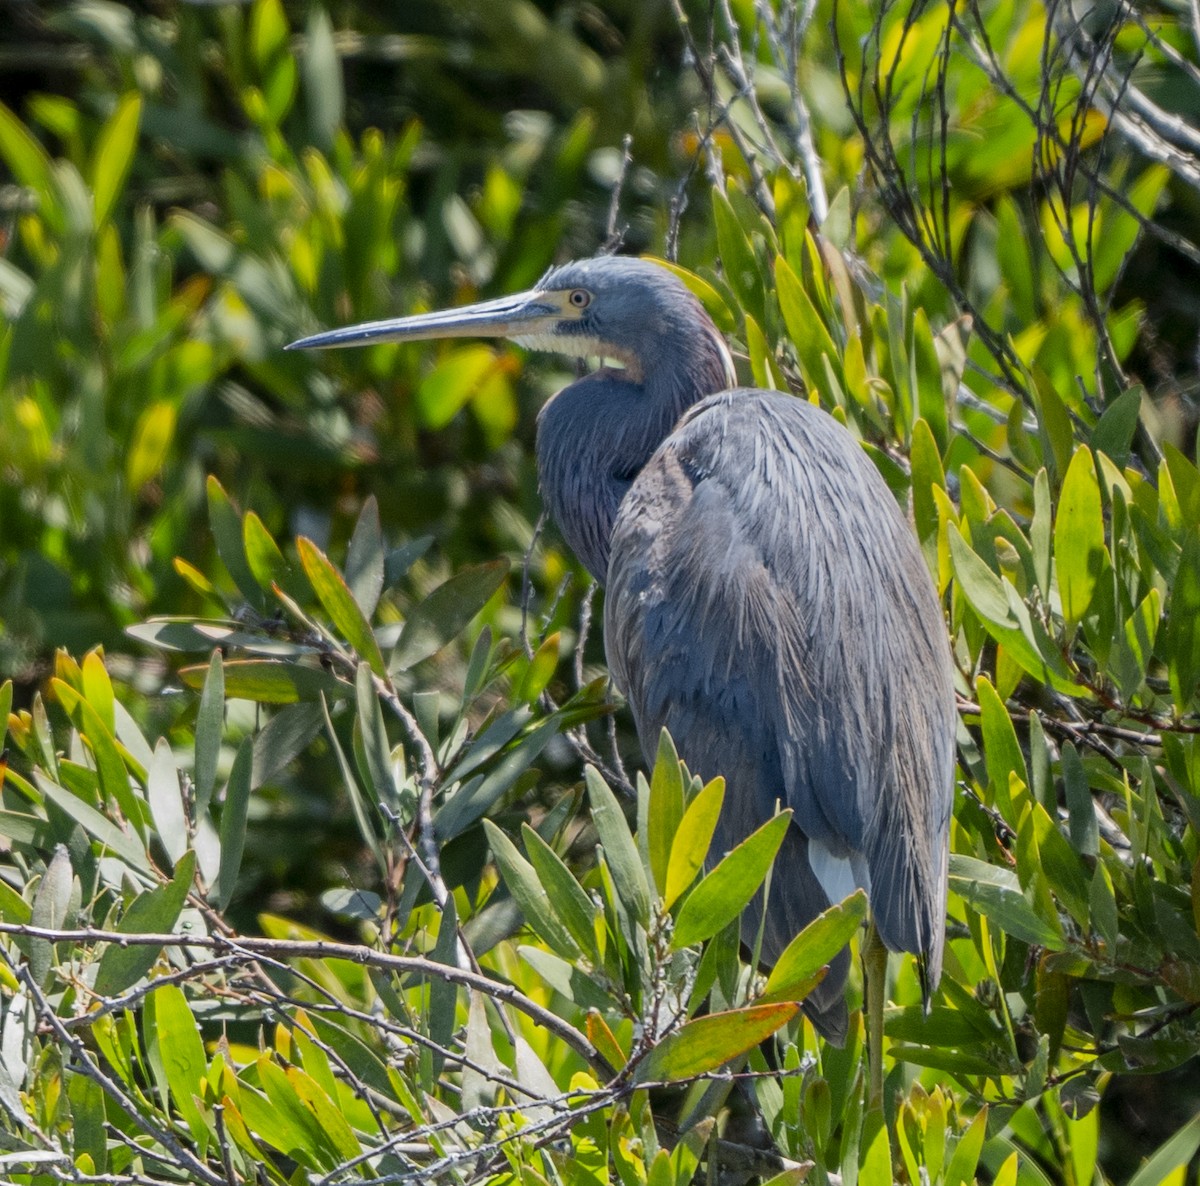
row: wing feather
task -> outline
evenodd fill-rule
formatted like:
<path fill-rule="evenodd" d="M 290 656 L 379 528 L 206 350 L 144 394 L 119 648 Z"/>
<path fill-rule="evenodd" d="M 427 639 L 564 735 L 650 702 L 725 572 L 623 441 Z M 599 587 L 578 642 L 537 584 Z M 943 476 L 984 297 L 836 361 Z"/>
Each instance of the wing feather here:
<path fill-rule="evenodd" d="M 614 528 L 606 597 L 606 645 L 613 674 L 630 701 L 648 759 L 665 724 L 687 762 L 705 777 L 723 772 L 731 785 L 713 856 L 733 845 L 774 811 L 776 801 L 791 807 L 804 846 L 820 846 L 822 860 L 843 861 L 871 895 L 874 917 L 888 946 L 924 954 L 932 983 L 940 972 L 946 886 L 946 838 L 952 798 L 955 724 L 952 672 L 941 611 L 911 529 L 879 474 L 849 433 L 826 414 L 800 400 L 773 393 L 738 390 L 711 397 L 692 408 L 638 476 L 621 505 Z M 773 953 L 829 902 L 807 859 L 772 896 L 772 912 L 795 930 L 772 937 Z"/>

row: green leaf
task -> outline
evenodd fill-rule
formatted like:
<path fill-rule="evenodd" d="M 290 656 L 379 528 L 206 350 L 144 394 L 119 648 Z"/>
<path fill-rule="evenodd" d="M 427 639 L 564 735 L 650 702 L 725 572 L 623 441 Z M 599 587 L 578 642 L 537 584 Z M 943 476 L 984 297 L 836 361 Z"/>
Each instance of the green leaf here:
<path fill-rule="evenodd" d="M 788 334 L 796 350 L 806 385 L 811 390 L 820 390 L 825 373 L 823 358 L 827 358 L 836 373 L 840 368 L 840 355 L 816 308 L 793 270 L 781 256 L 775 260 L 775 272 L 778 300 Z"/>
<path fill-rule="evenodd" d="M 867 916 L 868 901 L 865 893 L 860 889 L 823 912 L 792 940 L 780 955 L 767 981 L 761 1001 L 800 1000 L 819 982 L 822 970 L 848 943 Z"/>
<path fill-rule="evenodd" d="M 722 270 L 730 287 L 740 300 L 741 306 L 763 324 L 765 283 L 749 239 L 739 222 L 729 198 L 719 187 L 714 186 L 711 191 L 712 203 Z"/>
<path fill-rule="evenodd" d="M 147 774 L 147 799 L 151 817 L 160 840 L 171 862 L 178 862 L 187 850 L 188 840 L 188 828 L 178 772 L 170 744 L 165 738 L 159 738 Z"/>
<path fill-rule="evenodd" d="M 414 563 L 424 555 L 433 542 L 433 537 L 427 535 L 414 539 L 386 554 L 384 568 L 384 588 L 390 588 L 400 581 L 408 572 Z"/>
<path fill-rule="evenodd" d="M 671 849 L 677 834 L 684 811 L 684 784 L 678 756 L 669 732 L 664 728 L 660 733 L 657 755 L 651 778 L 646 830 L 646 838 L 650 869 L 661 896 L 665 897 Z"/>
<path fill-rule="evenodd" d="M 171 882 L 140 894 L 129 906 L 116 928 L 119 933 L 134 935 L 173 932 L 192 886 L 195 873 L 196 857 L 194 852 L 187 852 L 177 861 Z M 132 945 L 125 948 L 115 942 L 106 946 L 100 961 L 94 984 L 94 992 L 101 997 L 116 995 L 133 986 L 149 972 L 163 948 L 149 945 Z"/>
<path fill-rule="evenodd" d="M 193 779 L 197 820 L 206 815 L 215 784 L 223 734 L 225 703 L 225 684 L 222 652 L 214 647 L 204 679 L 197 715 L 195 734 Z"/>
<path fill-rule="evenodd" d="M 105 1092 L 101 1085 L 81 1073 L 70 1076 L 67 1087 L 70 1106 L 72 1149 L 77 1171 L 81 1166 L 81 1159 L 89 1159 L 99 1174 L 103 1174 L 107 1166 L 107 1145 L 105 1119 Z"/>
<path fill-rule="evenodd" d="M 1086 695 L 1087 690 L 1072 681 L 1064 661 L 1049 639 L 1037 631 L 1016 589 L 994 573 L 972 549 L 956 526 L 951 523 L 948 529 L 949 550 L 959 588 L 992 637 L 1004 646 L 1010 658 L 1035 678 L 1068 695 Z"/>
<path fill-rule="evenodd" d="M 309 594 L 297 574 L 284 556 L 273 537 L 255 512 L 247 511 L 243 518 L 242 541 L 247 563 L 258 585 L 263 589 L 270 589 L 274 584 L 294 598 L 306 599 Z"/>
<path fill-rule="evenodd" d="M 613 793 L 595 768 L 588 765 L 585 775 L 593 822 L 597 829 L 604 860 L 611 872 L 616 889 L 632 917 L 644 927 L 649 927 L 650 909 L 650 891 L 640 856 L 624 814 Z"/>
<path fill-rule="evenodd" d="M 1021 748 L 1009 713 L 990 681 L 983 675 L 976 680 L 977 695 L 980 705 L 984 752 L 990 788 L 1000 804 L 1009 807 L 1009 779 L 1011 774 L 1015 774 L 1028 785 L 1029 778 Z"/>
<path fill-rule="evenodd" d="M 74 877 L 70 857 L 66 848 L 59 844 L 47 866 L 33 898 L 30 921 L 33 926 L 49 930 L 60 930 L 66 921 L 73 888 Z M 42 987 L 46 986 L 54 961 L 54 946 L 48 939 L 36 938 L 30 943 L 30 973 L 35 983 Z"/>
<path fill-rule="evenodd" d="M 429 976 L 427 980 L 428 989 L 427 1030 L 430 1040 L 444 1048 L 450 1047 L 454 1035 L 459 991 L 458 985 L 443 976 Z M 431 958 L 438 963 L 450 967 L 457 966 L 459 946 L 457 911 L 452 893 L 446 897 L 438 926 L 437 940 Z M 438 1051 L 423 1048 L 421 1058 L 422 1073 L 427 1073 L 427 1089 L 432 1089 L 440 1077 L 444 1063 L 444 1056 Z"/>
<path fill-rule="evenodd" d="M 39 212 L 57 229 L 62 227 L 62 214 L 57 208 L 56 189 L 53 180 L 53 167 L 50 157 L 17 116 L 6 107 L 0 104 L 0 155 L 19 184 L 35 191 L 39 199 Z"/>
<path fill-rule="evenodd" d="M 1200 523 L 1200 473 L 1181 451 L 1169 441 L 1163 441 L 1163 464 L 1170 477 L 1170 486 L 1174 493 L 1174 499 L 1177 504 L 1179 526 L 1188 527 Z M 1168 507 L 1168 519 L 1174 517 Z"/>
<path fill-rule="evenodd" d="M 937 444 L 939 454 L 946 450 L 949 440 L 949 430 L 946 395 L 943 385 L 942 366 L 925 310 L 918 306 L 913 315 L 912 338 L 910 345 L 911 382 L 917 394 L 917 409 L 920 417 L 926 422 Z"/>
<path fill-rule="evenodd" d="M 367 661 L 377 676 L 386 677 L 387 672 L 382 653 L 371 627 L 341 574 L 312 541 L 304 537 L 298 537 L 296 544 L 303 568 L 321 603 L 337 629 L 357 654 Z"/>
<path fill-rule="evenodd" d="M 114 696 L 112 684 L 100 653 L 94 650 L 85 656 L 81 666 L 82 686 L 84 697 L 96 712 L 105 728 L 111 734 L 115 734 L 115 721 Z"/>
<path fill-rule="evenodd" d="M 106 797 L 118 805 L 129 824 L 144 838 L 145 830 L 144 814 L 141 802 L 134 796 L 128 773 L 113 735 L 105 725 L 97 711 L 68 684 L 54 677 L 50 683 L 93 755 L 101 788 Z"/>
<path fill-rule="evenodd" d="M 688 805 L 672 838 L 664 892 L 664 909 L 669 910 L 683 893 L 689 888 L 706 860 L 724 799 L 725 781 L 719 776 L 702 788 Z"/>
<path fill-rule="evenodd" d="M 252 789 L 258 788 L 271 779 L 300 754 L 312 741 L 320 730 L 323 719 L 320 703 L 297 703 L 276 711 L 266 725 L 254 738 L 253 769 L 251 783 Z"/>
<path fill-rule="evenodd" d="M 1052 472 L 1056 486 L 1060 484 L 1071 460 L 1074 447 L 1074 436 L 1069 414 L 1061 398 L 1047 376 L 1035 370 L 1033 376 L 1043 454 L 1052 464 Z"/>
<path fill-rule="evenodd" d="M 1099 851 L 1099 840 L 1097 818 L 1087 775 L 1075 745 L 1066 741 L 1062 747 L 1061 759 L 1071 846 L 1075 852 L 1087 856 L 1096 856 Z"/>
<path fill-rule="evenodd" d="M 1127 462 L 1133 438 L 1138 424 L 1144 388 L 1133 386 L 1108 404 L 1092 432 L 1089 441 L 1090 448 L 1097 453 L 1104 453 L 1121 467 Z"/>
<path fill-rule="evenodd" d="M 388 863 L 372 822 L 374 817 L 368 809 L 368 805 L 348 760 L 329 714 L 327 705 L 322 698 L 320 707 L 329 740 L 334 752 L 361 836 L 372 852 L 381 871 L 387 868 Z"/>
<path fill-rule="evenodd" d="M 1106 550 L 1102 502 L 1093 455 L 1087 447 L 1080 447 L 1075 453 L 1063 481 L 1054 531 L 1054 554 L 1059 592 L 1067 633 L 1072 632 L 1087 612 L 1099 581 L 1109 564 Z"/>
<path fill-rule="evenodd" d="M 95 226 L 99 228 L 107 221 L 123 189 L 134 158 L 137 145 L 141 111 L 141 95 L 136 91 L 130 91 L 120 99 L 114 112 L 100 132 L 93 158 L 91 181 L 93 192 Z"/>
<path fill-rule="evenodd" d="M 253 740 L 248 736 L 240 745 L 226 784 L 225 797 L 220 824 L 220 839 L 221 845 L 219 874 L 212 896 L 214 903 L 220 907 L 229 905 L 241 866 L 251 791 L 250 787 L 252 766 Z"/>
<path fill-rule="evenodd" d="M 1185 541 L 1167 607 L 1165 631 L 1165 647 L 1171 691 L 1177 710 L 1181 713 L 1187 712 L 1195 694 L 1197 680 L 1200 676 L 1200 528 L 1193 526 Z"/>
<path fill-rule="evenodd" d="M 399 797 L 392 770 L 392 756 L 380 703 L 371 669 L 363 662 L 358 668 L 356 678 L 357 727 L 361 738 L 362 759 L 360 763 L 360 774 L 369 785 L 376 802 L 394 811 L 399 808 Z"/>
<path fill-rule="evenodd" d="M 364 617 L 369 620 L 376 610 L 384 585 L 385 553 L 377 499 L 372 494 L 364 502 L 347 550 L 345 573 L 346 581 Z"/>
<path fill-rule="evenodd" d="M 527 923 L 543 941 L 567 960 L 579 959 L 583 953 L 569 930 L 551 907 L 547 895 L 548 888 L 542 884 L 535 869 L 519 852 L 508 837 L 491 821 L 483 821 L 490 846 L 505 883 L 513 897 L 521 908 Z"/>
<path fill-rule="evenodd" d="M 966 856 L 952 853 L 950 857 L 949 880 L 950 888 L 1001 930 L 1019 940 L 1058 951 L 1066 946 L 1056 919 L 1053 924 L 1035 913 L 1022 893 L 1016 875 L 1009 871 Z"/>
<path fill-rule="evenodd" d="M 967 1186 L 974 1181 L 979 1160 L 987 1130 L 987 1116 L 988 1110 L 985 1105 L 975 1116 L 965 1132 L 959 1139 L 946 1169 L 945 1186 Z"/>
<path fill-rule="evenodd" d="M 146 873 L 150 873 L 150 864 L 143 846 L 139 839 L 124 831 L 90 805 L 39 771 L 35 775 L 38 787 L 47 798 L 79 824 L 105 847 L 135 869 Z"/>
<path fill-rule="evenodd" d="M 686 1080 L 714 1070 L 756 1046 L 792 1019 L 800 1007 L 794 1001 L 770 1004 L 760 1004 L 737 1010 L 712 1014 L 688 1022 L 677 1032 L 663 1039 L 637 1067 L 635 1081 L 641 1083 Z"/>
<path fill-rule="evenodd" d="M 289 704 L 299 701 L 317 701 L 322 694 L 332 700 L 345 699 L 353 693 L 353 686 L 324 669 L 276 660 L 255 659 L 226 661 L 223 665 L 226 698 L 242 699 L 271 704 Z M 207 678 L 209 666 L 184 667 L 178 674 L 189 687 L 200 688 Z"/>
<path fill-rule="evenodd" d="M 392 669 L 405 670 L 434 654 L 463 630 L 503 584 L 509 569 L 508 561 L 500 559 L 466 569 L 453 576 L 436 589 L 410 613 L 393 654 Z"/>
<path fill-rule="evenodd" d="M 571 871 L 549 844 L 529 824 L 522 824 L 522 834 L 526 851 L 550 905 L 571 934 L 580 951 L 594 962 L 598 962 L 594 924 L 596 908 Z"/>
<path fill-rule="evenodd" d="M 217 479 L 210 475 L 206 485 L 210 525 L 219 556 L 242 596 L 260 612 L 266 605 L 264 593 L 247 561 L 244 548 L 241 517 Z"/>
<path fill-rule="evenodd" d="M 1175 1171 L 1188 1164 L 1200 1148 L 1200 1115 L 1196 1115 L 1179 1129 L 1148 1158 L 1143 1163 L 1128 1181 L 1128 1186 L 1158 1186 L 1169 1178 Z"/>
<path fill-rule="evenodd" d="M 204 1157 L 209 1137 L 207 1125 L 194 1097 L 203 1096 L 207 1067 L 202 1040 L 183 991 L 175 985 L 163 985 L 147 995 L 144 1007 L 143 1030 L 147 1056 L 163 1078 L 177 1109 L 199 1147 L 199 1156 Z"/>
<path fill-rule="evenodd" d="M 139 493 L 160 474 L 164 467 L 175 433 L 177 421 L 177 409 L 171 400 L 158 400 L 145 407 L 139 416 L 134 432 L 133 442 L 128 452 L 125 466 L 126 482 L 131 492 Z"/>
<path fill-rule="evenodd" d="M 791 810 L 776 815 L 730 851 L 691 892 L 680 909 L 672 941 L 674 949 L 682 949 L 710 938 L 740 915 L 763 883 L 791 822 Z"/>
<path fill-rule="evenodd" d="M 309 11 L 306 28 L 305 49 L 301 64 L 310 142 L 327 154 L 332 149 L 338 129 L 342 124 L 345 102 L 341 60 L 336 47 L 332 23 L 326 8 L 316 4 Z"/>
<path fill-rule="evenodd" d="M 560 653 L 561 633 L 556 631 L 544 639 L 534 654 L 513 693 L 514 699 L 531 706 L 537 702 L 557 669 Z"/>

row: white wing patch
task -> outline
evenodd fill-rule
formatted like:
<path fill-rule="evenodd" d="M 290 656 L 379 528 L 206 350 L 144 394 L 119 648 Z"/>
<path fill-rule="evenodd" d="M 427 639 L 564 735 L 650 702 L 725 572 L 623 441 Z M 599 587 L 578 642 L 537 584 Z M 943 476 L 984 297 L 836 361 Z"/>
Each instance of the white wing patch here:
<path fill-rule="evenodd" d="M 845 856 L 837 856 L 826 844 L 810 838 L 808 846 L 808 859 L 814 874 L 831 902 L 836 904 L 859 888 L 870 894 L 870 873 L 863 855 L 855 852 Z"/>

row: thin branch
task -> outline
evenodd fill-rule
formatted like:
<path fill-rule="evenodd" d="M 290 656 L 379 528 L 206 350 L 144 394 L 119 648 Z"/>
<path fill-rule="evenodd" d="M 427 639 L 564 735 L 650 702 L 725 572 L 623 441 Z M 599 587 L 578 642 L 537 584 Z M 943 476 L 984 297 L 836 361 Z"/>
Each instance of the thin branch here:
<path fill-rule="evenodd" d="M 421 957 L 395 956 L 358 944 L 211 935 L 187 937 L 187 946 L 221 953 L 281 959 L 338 959 L 399 974 L 438 978 L 473 989 L 513 1007 L 559 1038 L 590 1065 L 609 1077 L 616 1073 L 582 1033 L 514 987 L 478 973 Z M 128 934 L 91 928 L 69 930 L 37 927 L 26 924 L 0 923 L 0 933 L 67 943 L 113 943 L 119 946 L 179 946 L 181 936 L 172 933 Z M 77 1041 L 64 1028 L 64 1040 Z"/>

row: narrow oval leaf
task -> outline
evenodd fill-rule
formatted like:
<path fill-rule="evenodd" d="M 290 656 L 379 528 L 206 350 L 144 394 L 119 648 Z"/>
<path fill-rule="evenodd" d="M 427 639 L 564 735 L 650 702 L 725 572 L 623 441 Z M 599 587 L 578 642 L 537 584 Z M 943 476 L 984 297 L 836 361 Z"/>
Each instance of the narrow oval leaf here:
<path fill-rule="evenodd" d="M 740 915 L 764 881 L 791 821 L 791 811 L 785 811 L 768 821 L 728 853 L 688 896 L 680 909 L 672 942 L 673 948 L 680 949 L 707 940 Z"/>
<path fill-rule="evenodd" d="M 197 1025 L 182 990 L 177 985 L 165 985 L 154 990 L 146 997 L 143 1027 L 148 1057 L 156 1064 L 169 1090 L 172 1099 L 200 1148 L 201 1157 L 208 1141 L 208 1128 L 194 1098 L 203 1095 L 203 1083 L 207 1068 L 203 1045 Z"/>
<path fill-rule="evenodd" d="M 605 861 L 612 875 L 617 892 L 634 919 L 644 927 L 648 927 L 650 915 L 650 894 L 645 870 L 624 814 L 612 791 L 593 767 L 589 766 L 585 772 L 586 781 L 593 822 L 597 829 Z"/>
<path fill-rule="evenodd" d="M 353 686 L 322 668 L 271 660 L 233 660 L 223 664 L 226 697 L 249 700 L 261 703 L 288 704 L 300 701 L 316 701 L 323 695 L 332 700 L 345 699 L 353 693 Z M 201 688 L 210 669 L 204 665 L 182 668 L 179 675 L 190 688 Z"/>
<path fill-rule="evenodd" d="M 93 756 L 101 788 L 108 799 L 117 804 L 128 823 L 144 838 L 145 832 L 145 821 L 142 803 L 133 794 L 128 773 L 114 737 L 89 701 L 81 698 L 69 685 L 55 678 L 51 680 L 51 684 Z"/>
<path fill-rule="evenodd" d="M 147 797 L 151 816 L 160 839 L 172 862 L 178 862 L 187 850 L 188 831 L 178 772 L 169 742 L 164 738 L 159 738 L 147 775 Z"/>
<path fill-rule="evenodd" d="M 58 844 L 34 895 L 30 920 L 35 927 L 51 930 L 60 929 L 65 923 L 72 891 L 73 872 L 69 854 L 65 846 Z M 39 938 L 30 943 L 30 971 L 35 983 L 45 986 L 54 962 L 54 948 L 50 941 Z"/>
<path fill-rule="evenodd" d="M 112 685 L 102 657 L 99 651 L 93 650 L 86 655 L 81 666 L 82 688 L 85 697 L 97 713 L 105 727 L 111 733 L 115 733 L 114 694 Z"/>
<path fill-rule="evenodd" d="M 337 629 L 357 654 L 367 661 L 377 676 L 386 677 L 386 667 L 378 643 L 368 621 L 341 574 L 312 541 L 304 537 L 298 537 L 296 544 L 303 568 L 319 599 Z"/>
<path fill-rule="evenodd" d="M 1004 932 L 1022 941 L 1055 950 L 1062 950 L 1064 942 L 1060 929 L 1035 913 L 1022 893 L 1016 875 L 1009 871 L 966 856 L 951 853 L 949 875 L 950 888 Z"/>
<path fill-rule="evenodd" d="M 744 1053 L 768 1037 L 794 1017 L 799 1008 L 795 1002 L 780 1002 L 713 1014 L 693 1020 L 660 1042 L 638 1066 L 634 1079 L 640 1083 L 684 1080 L 708 1073 Z"/>
<path fill-rule="evenodd" d="M 867 916 L 869 900 L 860 888 L 842 902 L 828 908 L 795 937 L 779 957 L 767 981 L 761 1001 L 799 1000 L 819 982 L 821 970 L 845 947 Z"/>
<path fill-rule="evenodd" d="M 496 560 L 461 571 L 446 581 L 414 608 L 406 621 L 392 658 L 392 667 L 403 670 L 434 654 L 463 630 L 497 591 L 507 576 L 509 565 L 507 560 Z"/>
<path fill-rule="evenodd" d="M 294 598 L 304 599 L 308 595 L 302 581 L 283 555 L 274 538 L 255 512 L 247 511 L 243 519 L 243 545 L 247 563 L 257 582 L 264 589 L 268 589 L 277 584 Z"/>
<path fill-rule="evenodd" d="M 197 819 L 206 815 L 215 783 L 223 734 L 225 703 L 225 685 L 222 652 L 214 648 L 205 676 L 196 720 L 193 775 Z"/>
<path fill-rule="evenodd" d="M 210 475 L 206 486 L 210 526 L 219 556 L 242 596 L 251 604 L 261 610 L 266 604 L 263 588 L 259 585 L 247 562 L 244 547 L 241 517 L 218 480 Z"/>
<path fill-rule="evenodd" d="M 703 866 L 708 853 L 724 799 L 725 784 L 723 778 L 719 777 L 709 782 L 695 797 L 685 810 L 672 840 L 669 856 L 664 894 L 664 909 L 669 910 L 684 891 L 688 889 Z"/>
<path fill-rule="evenodd" d="M 377 499 L 372 494 L 364 502 L 347 550 L 345 570 L 346 582 L 364 616 L 369 620 L 377 607 L 384 585 L 385 553 Z"/>
<path fill-rule="evenodd" d="M 133 159 L 137 143 L 141 111 L 141 97 L 137 91 L 130 91 L 119 101 L 116 109 L 99 134 L 93 162 L 92 179 L 95 224 L 98 228 L 107 220 L 125 184 Z"/>
<path fill-rule="evenodd" d="M 196 858 L 194 853 L 188 852 L 176 863 L 172 880 L 167 884 L 142 893 L 133 901 L 115 929 L 122 934 L 165 934 L 173 931 L 186 901 L 195 874 Z M 133 945 L 126 947 L 112 943 L 107 946 L 101 959 L 94 984 L 94 992 L 102 998 L 126 991 L 147 974 L 158 958 L 162 948 L 148 945 Z"/>
<path fill-rule="evenodd" d="M 550 906 L 546 887 L 541 883 L 533 866 L 521 855 L 512 842 L 492 821 L 484 819 L 483 823 L 492 852 L 507 887 L 521 909 L 529 926 L 554 950 L 570 961 L 578 959 L 582 953 L 570 932 Z"/>
<path fill-rule="evenodd" d="M 620 1046 L 614 1034 L 601 1015 L 596 1009 L 588 1010 L 586 1021 L 586 1034 L 598 1053 L 607 1061 L 614 1071 L 620 1070 L 626 1064 L 627 1056 Z"/>
<path fill-rule="evenodd" d="M 1082 445 L 1075 453 L 1063 482 L 1054 530 L 1054 554 L 1059 591 L 1067 633 L 1074 630 L 1090 606 L 1098 582 L 1108 563 L 1105 546 L 1102 502 L 1092 452 Z"/>
<path fill-rule="evenodd" d="M 529 824 L 523 824 L 522 834 L 528 856 L 548 897 L 551 907 L 570 932 L 582 952 L 593 962 L 597 961 L 594 933 L 595 906 L 567 866 L 549 844 Z"/>
<path fill-rule="evenodd" d="M 665 898 L 671 850 L 684 812 L 684 789 L 682 773 L 676 749 L 668 731 L 664 728 L 660 734 L 657 754 L 651 778 L 646 828 L 647 833 L 646 842 L 651 872 L 660 895 Z"/>
<path fill-rule="evenodd" d="M 213 898 L 218 907 L 225 907 L 231 899 L 241 865 L 250 797 L 250 785 L 252 768 L 253 740 L 248 737 L 240 745 L 227 781 L 220 825 L 220 839 L 221 845 L 220 868 Z"/>

